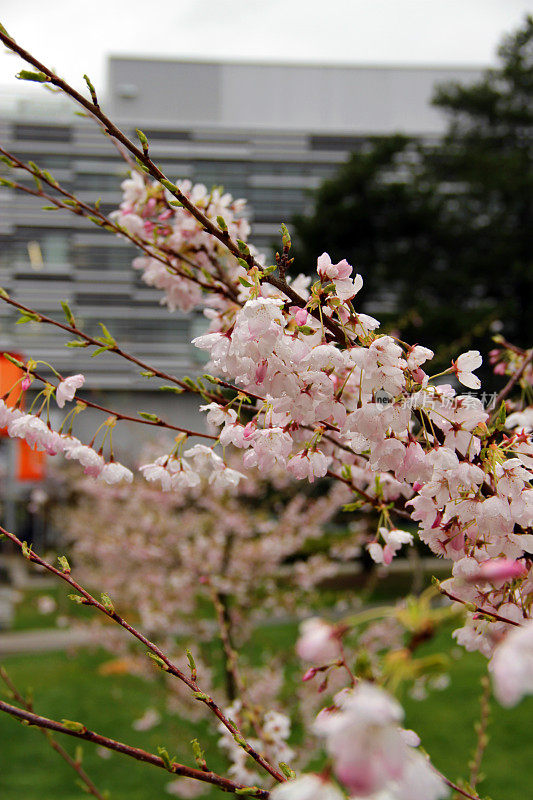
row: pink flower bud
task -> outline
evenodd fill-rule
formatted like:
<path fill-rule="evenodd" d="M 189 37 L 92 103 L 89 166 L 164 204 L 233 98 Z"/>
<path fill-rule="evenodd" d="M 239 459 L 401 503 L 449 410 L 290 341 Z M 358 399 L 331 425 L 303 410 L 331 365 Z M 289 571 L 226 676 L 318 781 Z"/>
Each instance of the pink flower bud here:
<path fill-rule="evenodd" d="M 314 678 L 317 673 L 318 670 L 315 668 L 311 668 L 306 671 L 302 677 L 302 682 L 306 682 Z"/>
<path fill-rule="evenodd" d="M 469 582 L 476 582 L 480 580 L 493 581 L 504 581 L 523 576 L 528 572 L 523 562 L 517 560 L 513 560 L 502 558 L 485 561 L 480 565 L 476 573 L 469 577 Z"/>
<path fill-rule="evenodd" d="M 294 319 L 299 326 L 305 325 L 307 321 L 308 313 L 305 309 L 299 308 L 294 315 Z"/>
<path fill-rule="evenodd" d="M 146 204 L 142 212 L 143 217 L 149 217 L 150 215 L 154 213 L 156 206 L 156 202 L 155 198 L 150 198 Z"/>
<path fill-rule="evenodd" d="M 22 381 L 21 386 L 23 391 L 25 391 L 30 387 L 31 383 L 31 379 L 29 375 L 26 375 Z"/>

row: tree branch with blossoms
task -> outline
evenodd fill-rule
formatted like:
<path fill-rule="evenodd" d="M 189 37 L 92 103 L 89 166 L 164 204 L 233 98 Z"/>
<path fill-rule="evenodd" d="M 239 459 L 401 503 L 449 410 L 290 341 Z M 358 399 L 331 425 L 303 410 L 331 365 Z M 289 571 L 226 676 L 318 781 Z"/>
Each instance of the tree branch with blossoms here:
<path fill-rule="evenodd" d="M 194 679 L 188 676 L 167 657 L 163 651 L 117 613 L 111 600 L 107 595 L 102 594 L 102 601 L 98 600 L 72 578 L 68 564 L 62 561 L 62 568 L 58 569 L 38 555 L 15 535 L 0 526 L 0 532 L 18 547 L 24 556 L 30 562 L 38 565 L 70 585 L 78 594 L 71 598 L 75 602 L 92 607 L 116 623 L 147 647 L 150 653 L 155 657 L 154 661 L 163 671 L 177 678 L 191 690 L 198 701 L 203 703 L 210 709 L 238 743 L 254 761 L 278 781 L 285 781 L 284 775 L 267 762 L 265 758 L 246 742 L 239 729 L 224 714 L 212 697 L 205 693 Z"/>
<path fill-rule="evenodd" d="M 226 792 L 268 800 L 270 793 L 258 787 L 240 785 L 229 779 L 208 770 L 204 771 L 184 765 L 170 758 L 165 751 L 161 756 L 157 756 L 140 748 L 134 747 L 92 731 L 80 722 L 65 720 L 61 723 L 17 707 L 0 700 L 0 711 L 5 713 L 27 724 L 42 729 L 64 734 L 128 756 L 134 759 L 160 768 L 174 774 L 210 784 Z"/>
<path fill-rule="evenodd" d="M 239 201 L 205 186 L 171 182 L 149 156 L 149 139 L 138 129 L 139 148 L 103 112 L 88 78 L 90 101 L 0 30 L 0 40 L 38 71 L 18 75 L 64 92 L 96 120 L 106 134 L 134 157 L 140 171 L 123 183 L 123 200 L 109 222 L 57 185 L 39 169 L 4 156 L 62 195 L 52 203 L 95 218 L 102 229 L 127 238 L 144 252 L 134 266 L 143 270 L 143 281 L 162 289 L 168 308 L 203 307 L 210 328 L 192 342 L 209 357 L 207 378 L 216 389 L 160 372 L 120 348 L 102 323 L 103 337 L 91 337 L 79 329 L 70 310 L 64 308 L 68 324 L 59 323 L 3 295 L 2 300 L 22 311 L 22 318 L 53 325 L 77 337 L 76 346 L 96 346 L 141 367 L 148 376 L 166 379 L 179 388 L 193 391 L 207 402 L 200 408 L 216 433 L 203 435 L 215 444 L 198 444 L 183 453 L 183 439 L 192 434 L 144 413 L 147 422 L 184 433 L 170 451 L 139 467 L 144 479 L 166 491 L 190 489 L 234 490 L 246 475 L 228 466 L 228 451 L 238 452 L 244 470 L 275 471 L 310 484 L 327 476 L 350 488 L 356 498 L 344 510 L 374 509 L 375 536 L 364 544 L 372 561 L 386 569 L 404 546 L 414 544 L 413 532 L 395 527 L 394 514 L 417 524 L 417 536 L 435 556 L 445 556 L 452 562 L 451 577 L 440 584 L 441 593 L 465 607 L 465 625 L 454 633 L 459 643 L 488 656 L 497 698 L 509 706 L 531 691 L 533 519 L 533 417 L 530 409 L 508 399 L 514 386 L 527 380 L 533 352 L 526 352 L 498 397 L 499 409 L 492 416 L 475 395 L 482 385 L 475 373 L 483 361 L 478 350 L 462 353 L 440 374 L 430 374 L 431 350 L 379 332 L 380 321 L 356 311 L 355 303 L 364 281 L 344 258 L 335 265 L 327 253 L 317 256 L 315 282 L 302 276 L 287 278 L 291 244 L 287 228 L 282 228 L 283 254 L 269 267 L 248 240 L 250 232 Z M 13 533 L 2 531 L 29 559 L 67 582 L 77 592 L 74 601 L 93 607 L 145 645 L 163 671 L 176 678 L 218 718 L 235 768 L 249 756 L 280 784 L 272 790 L 272 800 L 337 800 L 349 792 L 355 798 L 385 792 L 406 800 L 440 800 L 450 787 L 469 798 L 478 796 L 442 777 L 418 747 L 417 735 L 402 729 L 403 710 L 383 685 L 395 691 L 407 662 L 414 676 L 430 663 L 409 660 L 428 630 L 413 623 L 423 603 L 406 603 L 404 627 L 412 633 L 398 660 L 368 673 L 328 624 L 308 620 L 296 650 L 314 653 L 306 684 L 319 672 L 349 678 L 313 722 L 312 730 L 325 744 L 331 774 L 296 776 L 242 736 L 241 729 L 199 685 L 192 664 L 190 678 L 161 648 L 120 616 L 106 593 L 98 600 L 71 577 L 66 559 L 59 570 L 38 556 Z M 9 435 L 79 461 L 89 474 L 110 481 L 133 481 L 133 472 L 118 464 L 104 464 L 102 455 L 73 438 L 51 430 L 39 417 L 55 391 L 58 406 L 72 400 L 84 376 L 69 376 L 55 386 L 46 381 L 43 404 L 37 415 L 1 404 L 0 415 Z M 220 606 L 215 605 L 229 667 L 236 679 L 234 651 Z M 269 719 L 280 743 L 284 721 Z M 36 374 L 30 360 L 21 388 Z M 166 759 L 147 754 L 145 759 L 159 766 Z M 28 190 L 18 183 L 14 188 L 42 196 L 42 189 Z M 179 271 L 168 269 L 167 258 L 180 264 Z M 31 712 L 1 706 L 15 716 Z M 108 419 L 104 439 L 117 421 Z M 458 395 L 457 384 L 470 391 Z"/>
<path fill-rule="evenodd" d="M 67 190 L 45 170 L 32 163 L 26 163 L 0 146 L 2 159 L 9 167 L 26 171 L 34 178 L 37 188 L 33 189 L 10 179 L 0 178 L 0 185 L 46 200 L 57 208 L 78 216 L 82 216 L 106 231 L 125 238 L 149 257 L 155 259 L 175 274 L 197 285 L 206 291 L 216 292 L 239 304 L 233 287 L 224 283 L 223 275 L 219 271 L 217 284 L 204 282 L 190 269 L 183 271 L 174 263 L 176 259 L 191 268 L 198 271 L 200 266 L 184 254 L 176 252 L 159 243 L 157 247 L 150 241 L 132 233 L 125 227 L 118 224 L 102 213 L 98 207 L 89 205 Z M 42 184 L 46 185 L 66 199 L 62 201 L 42 191 Z"/>

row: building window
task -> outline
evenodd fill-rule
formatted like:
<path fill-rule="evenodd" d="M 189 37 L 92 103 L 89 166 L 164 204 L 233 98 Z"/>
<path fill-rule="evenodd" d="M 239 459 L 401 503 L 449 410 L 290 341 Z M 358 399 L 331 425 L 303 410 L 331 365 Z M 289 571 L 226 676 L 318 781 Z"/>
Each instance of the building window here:
<path fill-rule="evenodd" d="M 39 271 L 51 267 L 55 268 L 59 266 L 64 270 L 69 264 L 69 236 L 63 232 L 28 230 L 25 238 L 16 239 L 3 243 L 0 253 L 0 266 L 25 270 Z"/>
<path fill-rule="evenodd" d="M 68 126 L 19 124 L 14 126 L 14 135 L 17 140 L 28 140 L 52 142 L 56 141 L 61 142 L 69 142 L 72 138 L 72 129 Z"/>
<path fill-rule="evenodd" d="M 358 149 L 366 140 L 364 137 L 342 136 L 335 136 L 318 135 L 310 137 L 309 141 L 311 149 L 316 150 L 332 151 L 333 150 L 349 151 Z"/>
<path fill-rule="evenodd" d="M 143 128 L 143 131 L 148 139 L 148 140 L 169 142 L 176 141 L 191 140 L 191 134 L 187 131 L 170 130 L 166 129 L 147 129 Z"/>
<path fill-rule="evenodd" d="M 111 173 L 78 173 L 75 179 L 75 188 L 79 191 L 115 191 L 120 192 L 120 186 L 121 182 L 124 178 L 118 175 Z"/>
<path fill-rule="evenodd" d="M 141 255 L 140 251 L 135 248 L 126 245 L 112 246 L 98 245 L 80 245 L 74 248 L 73 253 L 73 261 L 76 267 L 80 269 L 105 270 L 105 271 L 116 270 L 130 270 L 132 265 L 132 261 L 136 256 Z"/>

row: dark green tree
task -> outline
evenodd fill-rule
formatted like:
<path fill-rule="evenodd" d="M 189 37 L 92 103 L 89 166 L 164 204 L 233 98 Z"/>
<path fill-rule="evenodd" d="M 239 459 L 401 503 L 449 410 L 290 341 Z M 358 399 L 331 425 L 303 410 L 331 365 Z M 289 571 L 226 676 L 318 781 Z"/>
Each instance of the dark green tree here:
<path fill-rule="evenodd" d="M 433 102 L 449 116 L 448 131 L 437 144 L 429 147 L 398 136 L 369 141 L 366 147 L 353 154 L 337 175 L 318 190 L 313 215 L 295 220 L 297 266 L 311 263 L 326 249 L 335 261 L 345 256 L 365 278 L 365 288 L 357 302 L 362 311 L 375 313 L 409 340 L 431 345 L 446 360 L 461 347 L 488 348 L 492 331 L 503 323 L 503 334 L 521 346 L 531 346 L 531 320 L 533 316 L 533 213 L 532 209 L 533 89 L 533 18 L 528 17 L 520 31 L 506 38 L 499 49 L 499 64 L 473 85 L 450 84 L 438 87 Z"/>

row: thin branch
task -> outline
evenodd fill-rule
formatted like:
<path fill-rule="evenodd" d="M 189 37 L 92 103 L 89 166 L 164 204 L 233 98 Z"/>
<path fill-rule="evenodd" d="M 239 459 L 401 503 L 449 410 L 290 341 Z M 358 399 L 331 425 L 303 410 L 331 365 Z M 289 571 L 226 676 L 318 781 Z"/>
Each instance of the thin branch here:
<path fill-rule="evenodd" d="M 186 256 L 177 253 L 171 249 L 145 241 L 133 234 L 125 228 L 116 224 L 97 208 L 86 203 L 62 187 L 55 179 L 51 180 L 40 170 L 36 170 L 0 146 L 0 153 L 11 160 L 13 168 L 24 170 L 77 205 L 62 203 L 52 196 L 45 193 L 41 190 L 35 190 L 13 181 L 9 181 L 8 186 L 15 189 L 44 199 L 55 204 L 59 208 L 79 216 L 83 216 L 104 229 L 124 237 L 150 257 L 158 261 L 181 277 L 197 284 L 206 291 L 222 294 L 235 303 L 239 304 L 233 288 L 225 283 L 220 275 L 216 279 L 222 285 L 205 283 L 195 276 L 181 270 L 169 259 L 174 258 L 195 269 L 199 269 L 197 264 Z"/>
<path fill-rule="evenodd" d="M 155 427 L 163 428 L 184 433 L 192 437 L 201 437 L 216 441 L 219 438 L 213 435 L 176 426 L 161 419 L 156 420 L 148 420 L 121 413 L 108 408 L 84 398 L 81 402 L 85 405 L 106 413 L 114 417 L 119 421 L 128 421 Z M 32 369 L 27 369 L 27 372 L 42 382 L 55 387 L 51 382 Z M 62 376 L 58 373 L 61 380 Z"/>
<path fill-rule="evenodd" d="M 89 344 L 99 348 L 103 346 L 103 342 L 85 333 L 77 327 L 60 322 L 24 305 L 5 294 L 0 294 L 0 299 L 6 303 L 28 314 L 36 317 L 38 322 L 51 325 L 56 327 L 80 338 Z M 173 383 L 181 388 L 185 391 L 192 391 L 191 387 L 175 376 L 164 372 L 142 361 L 136 357 L 120 348 L 118 344 L 107 347 L 107 351 L 115 354 L 140 367 L 145 371 L 152 373 L 154 376 Z M 210 399 L 218 400 L 217 396 L 206 394 Z"/>
<path fill-rule="evenodd" d="M 191 778 L 213 785 L 226 792 L 244 794 L 245 787 L 213 772 L 192 768 L 175 761 L 170 761 L 168 766 L 162 758 L 140 748 L 134 747 L 99 734 L 88 729 L 83 725 L 78 723 L 67 725 L 22 709 L 0 700 L 0 710 L 30 725 L 64 734 L 115 751 L 139 761 L 161 768 L 173 774 Z M 263 800 L 267 800 L 270 796 L 268 791 L 254 787 L 249 787 L 252 795 Z"/>
<path fill-rule="evenodd" d="M 72 758 L 68 752 L 58 743 L 53 735 L 50 731 L 40 727 L 39 729 L 50 745 L 77 774 L 86 787 L 87 791 L 99 800 L 107 800 L 97 788 L 82 767 L 79 761 Z M 25 699 L 16 688 L 4 667 L 0 666 L 0 677 L 5 683 L 14 699 L 28 711 L 33 713 L 34 710 L 32 704 Z"/>
<path fill-rule="evenodd" d="M 453 789 L 453 790 L 469 800 L 481 800 L 477 793 L 473 794 L 462 788 L 455 783 L 444 776 L 440 771 L 433 767 L 434 771 L 440 776 L 449 788 Z"/>
<path fill-rule="evenodd" d="M 520 367 L 515 371 L 506 384 L 497 396 L 494 402 L 494 413 L 497 414 L 499 410 L 501 403 L 509 394 L 515 385 L 520 379 L 529 365 L 533 362 L 533 349 L 524 354 L 524 359 Z"/>
<path fill-rule="evenodd" d="M 437 588 L 440 592 L 454 602 L 462 603 L 461 604 L 477 613 L 491 617 L 496 620 L 511 625 L 518 627 L 521 627 L 520 623 L 502 616 L 497 613 L 482 607 L 469 601 L 464 600 L 454 595 L 446 590 L 439 584 Z"/>
<path fill-rule="evenodd" d="M 390 504 L 386 504 L 379 497 L 373 497 L 363 490 L 355 486 L 352 481 L 329 470 L 325 473 L 330 477 L 343 483 L 350 487 L 354 493 L 358 494 L 365 502 L 381 511 L 384 506 L 399 516 L 406 519 L 411 520 L 410 514 L 406 511 L 395 506 L 390 509 Z"/>
<path fill-rule="evenodd" d="M 246 741 L 241 732 L 223 712 L 214 699 L 204 692 L 195 680 L 189 677 L 165 655 L 163 651 L 117 613 L 112 606 L 101 603 L 71 577 L 70 573 L 59 570 L 36 554 L 14 534 L 0 526 L 0 531 L 17 546 L 29 561 L 40 566 L 66 582 L 78 593 L 82 604 L 91 606 L 126 630 L 148 648 L 150 652 L 156 656 L 157 662 L 164 671 L 176 677 L 190 688 L 196 698 L 210 709 L 244 750 L 277 781 L 284 782 L 286 778 Z"/>

